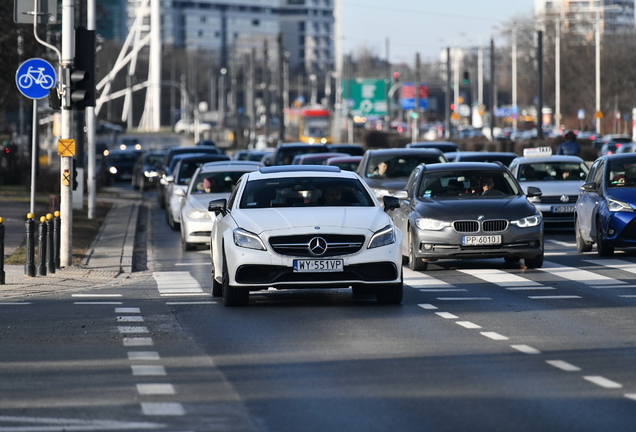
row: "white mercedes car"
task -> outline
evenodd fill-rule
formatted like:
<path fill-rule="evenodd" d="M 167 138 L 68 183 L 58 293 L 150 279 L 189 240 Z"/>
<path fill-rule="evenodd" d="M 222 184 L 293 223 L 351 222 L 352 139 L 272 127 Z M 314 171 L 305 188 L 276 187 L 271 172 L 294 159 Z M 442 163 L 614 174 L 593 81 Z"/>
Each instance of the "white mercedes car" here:
<path fill-rule="evenodd" d="M 193 250 L 199 245 L 209 245 L 211 231 L 214 220 L 207 211 L 210 200 L 229 197 L 240 177 L 245 173 L 257 170 L 261 166 L 259 162 L 245 161 L 221 161 L 207 163 L 198 168 L 191 178 L 195 180 L 190 182 L 186 191 L 176 193 L 182 197 L 180 204 L 179 217 L 183 251 Z"/>
<path fill-rule="evenodd" d="M 402 236 L 369 188 L 357 174 L 329 166 L 300 166 L 268 167 L 243 175 L 229 198 L 210 201 L 208 210 L 217 216 L 211 235 L 212 276 L 211 281 L 213 296 L 222 297 L 225 306 L 243 306 L 248 304 L 250 291 L 269 289 L 346 288 L 351 287 L 354 293 L 375 293 L 378 302 L 385 304 L 401 303 L 403 295 L 402 258 L 400 248 Z M 384 207 L 389 209 L 399 207 L 399 199 L 392 197 L 384 197 Z"/>

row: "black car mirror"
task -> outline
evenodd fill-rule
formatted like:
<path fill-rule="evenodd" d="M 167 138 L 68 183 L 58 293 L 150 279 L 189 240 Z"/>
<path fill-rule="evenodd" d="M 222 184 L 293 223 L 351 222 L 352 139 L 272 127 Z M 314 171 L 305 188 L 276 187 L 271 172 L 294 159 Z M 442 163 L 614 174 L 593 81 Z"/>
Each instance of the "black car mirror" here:
<path fill-rule="evenodd" d="M 529 186 L 527 189 L 526 196 L 529 197 L 538 197 L 542 195 L 542 192 L 540 188 Z"/>
<path fill-rule="evenodd" d="M 400 203 L 399 198 L 398 198 L 394 196 L 384 196 L 383 198 L 384 208 L 385 212 L 390 210 L 392 209 L 396 209 L 400 207 Z"/>
<path fill-rule="evenodd" d="M 208 207 L 208 211 L 210 212 L 214 212 L 217 216 L 219 213 L 225 216 L 227 212 L 227 198 L 223 198 L 221 199 L 214 200 L 209 202 Z"/>
<path fill-rule="evenodd" d="M 584 183 L 579 189 L 585 192 L 593 192 L 597 191 L 596 183 L 594 182 L 586 182 L 588 183 Z"/>

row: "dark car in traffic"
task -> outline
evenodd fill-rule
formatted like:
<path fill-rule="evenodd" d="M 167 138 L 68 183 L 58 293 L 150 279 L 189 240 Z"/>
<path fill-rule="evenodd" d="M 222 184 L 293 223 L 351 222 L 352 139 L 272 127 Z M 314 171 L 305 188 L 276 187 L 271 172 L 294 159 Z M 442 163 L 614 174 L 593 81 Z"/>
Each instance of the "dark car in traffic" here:
<path fill-rule="evenodd" d="M 387 195 L 391 195 L 396 191 L 404 188 L 408 178 L 415 167 L 422 163 L 429 164 L 444 163 L 448 161 L 439 149 L 421 149 L 399 148 L 397 149 L 375 149 L 366 151 L 358 167 L 357 172 L 366 182 L 380 201 Z"/>
<path fill-rule="evenodd" d="M 508 262 L 516 262 L 523 258 L 527 268 L 540 268 L 543 264 L 544 254 L 543 221 L 541 214 L 526 198 L 542 194 L 539 188 L 529 187 L 526 195 L 509 170 L 502 163 L 472 163 L 458 162 L 432 165 L 421 164 L 415 168 L 404 189 L 394 195 L 400 199 L 400 206 L 390 212 L 393 221 L 403 234 L 401 249 L 403 257 L 408 257 L 409 266 L 413 271 L 426 270 L 429 262 L 444 259 L 464 259 L 503 258 Z"/>
<path fill-rule="evenodd" d="M 630 153 L 601 156 L 594 162 L 582 186 L 576 203 L 575 216 L 575 235 L 578 252 L 590 252 L 595 243 L 600 257 L 608 257 L 613 255 L 616 248 L 636 247 L 636 154 Z"/>
<path fill-rule="evenodd" d="M 506 167 L 516 158 L 520 156 L 513 152 L 497 152 L 475 151 L 463 151 L 455 154 L 453 160 L 455 162 L 502 162 Z"/>
<path fill-rule="evenodd" d="M 131 181 L 135 164 L 142 153 L 140 150 L 114 150 L 109 152 L 105 159 L 105 167 L 107 174 L 107 183 L 110 184 L 113 182 L 124 181 Z"/>
<path fill-rule="evenodd" d="M 435 148 L 440 150 L 444 153 L 448 153 L 457 152 L 461 151 L 461 148 L 456 144 L 452 142 L 444 141 L 427 141 L 425 142 L 419 142 L 409 143 L 405 146 L 408 148 Z"/>
<path fill-rule="evenodd" d="M 159 169 L 162 161 L 165 155 L 165 151 L 148 151 L 139 156 L 133 168 L 132 180 L 131 180 L 133 188 L 143 191 L 150 186 L 155 184 L 158 180 Z"/>
<path fill-rule="evenodd" d="M 326 145 L 320 144 L 294 143 L 280 143 L 272 154 L 264 157 L 262 161 L 265 166 L 291 165 L 295 156 L 304 154 L 317 153 L 326 153 L 331 151 Z"/>

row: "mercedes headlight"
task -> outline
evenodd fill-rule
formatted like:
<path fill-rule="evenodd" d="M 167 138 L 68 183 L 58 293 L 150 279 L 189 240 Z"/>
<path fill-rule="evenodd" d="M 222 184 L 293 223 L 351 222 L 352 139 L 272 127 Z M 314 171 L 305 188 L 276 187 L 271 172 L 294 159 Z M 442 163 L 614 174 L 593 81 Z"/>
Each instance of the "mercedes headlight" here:
<path fill-rule="evenodd" d="M 203 211 L 195 209 L 191 209 L 186 212 L 187 217 L 190 219 L 199 220 L 203 220 L 210 219 L 210 217 L 207 211 Z"/>
<path fill-rule="evenodd" d="M 419 218 L 415 220 L 416 226 L 420 229 L 424 230 L 439 231 L 446 227 L 450 227 L 452 223 L 434 219 L 426 218 Z"/>
<path fill-rule="evenodd" d="M 633 212 L 634 210 L 631 206 L 630 204 L 622 202 L 612 198 L 608 198 L 607 201 L 607 205 L 608 209 L 612 212 Z"/>
<path fill-rule="evenodd" d="M 395 243 L 396 237 L 395 227 L 389 225 L 374 233 L 369 244 L 368 249 L 389 245 Z"/>
<path fill-rule="evenodd" d="M 238 228 L 233 231 L 234 237 L 234 242 L 237 246 L 246 248 L 250 249 L 261 250 L 265 251 L 266 250 L 265 246 L 260 238 L 255 234 L 240 228 Z"/>
<path fill-rule="evenodd" d="M 534 216 L 529 216 L 518 220 L 512 221 L 510 223 L 519 227 L 522 228 L 538 226 L 541 222 L 541 216 L 539 215 L 532 215 Z"/>

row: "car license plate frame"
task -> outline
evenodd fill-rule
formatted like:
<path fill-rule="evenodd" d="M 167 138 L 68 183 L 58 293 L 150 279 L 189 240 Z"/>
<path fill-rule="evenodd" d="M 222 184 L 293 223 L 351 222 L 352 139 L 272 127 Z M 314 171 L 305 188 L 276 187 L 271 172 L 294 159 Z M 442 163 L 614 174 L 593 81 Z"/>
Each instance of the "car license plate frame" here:
<path fill-rule="evenodd" d="M 474 236 L 462 236 L 462 246 L 487 246 L 498 245 L 502 244 L 502 235 L 478 235 Z"/>
<path fill-rule="evenodd" d="M 566 205 L 562 206 L 552 206 L 551 211 L 553 213 L 574 213 L 575 211 L 575 206 L 573 205 Z"/>
<path fill-rule="evenodd" d="M 344 259 L 293 259 L 293 272 L 312 273 L 337 272 L 344 271 Z"/>

